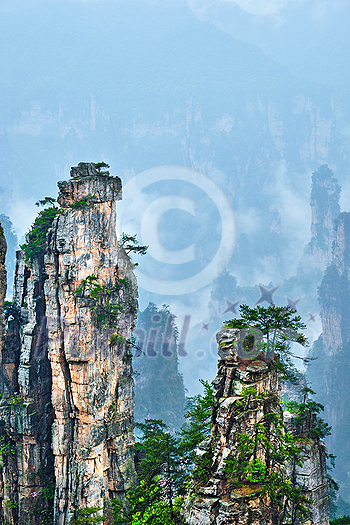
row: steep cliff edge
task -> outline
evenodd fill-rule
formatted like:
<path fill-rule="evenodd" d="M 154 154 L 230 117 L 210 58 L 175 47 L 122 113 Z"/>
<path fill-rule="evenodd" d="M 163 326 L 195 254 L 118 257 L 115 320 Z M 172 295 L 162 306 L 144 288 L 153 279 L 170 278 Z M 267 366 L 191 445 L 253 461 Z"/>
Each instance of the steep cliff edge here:
<path fill-rule="evenodd" d="M 4 336 L 4 300 L 6 295 L 7 285 L 7 274 L 5 266 L 6 248 L 7 250 L 6 238 L 5 240 L 3 229 L 0 222 L 0 351 L 2 348 Z"/>
<path fill-rule="evenodd" d="M 322 165 L 312 174 L 312 181 L 311 196 L 310 200 L 312 216 L 311 223 L 311 239 L 307 251 L 310 255 L 311 265 L 324 271 L 332 260 L 332 254 L 333 244 L 335 237 L 333 223 L 340 213 L 339 199 L 341 189 L 331 169 L 326 165 Z"/>
<path fill-rule="evenodd" d="M 319 300 L 321 308 L 322 330 L 322 337 L 324 349 L 327 354 L 332 355 L 339 353 L 343 345 L 349 342 L 350 334 L 350 302 L 348 298 L 350 290 L 350 213 L 343 212 L 334 223 L 335 240 L 333 246 L 332 263 L 328 266 L 323 279 L 319 288 Z"/>
<path fill-rule="evenodd" d="M 293 522 L 297 517 L 297 504 L 288 498 L 288 487 L 299 490 L 299 497 L 313 498 L 309 517 L 299 518 L 299 523 L 325 525 L 329 524 L 329 488 L 326 475 L 325 450 L 318 442 L 310 439 L 300 440 L 302 465 L 285 459 L 293 457 L 286 433 L 280 401 L 280 381 L 276 366 L 278 356 L 268 362 L 264 358 L 252 360 L 239 358 L 243 332 L 237 329 L 223 329 L 217 335 L 220 359 L 218 366 L 218 373 L 214 382 L 215 405 L 213 411 L 211 440 L 200 445 L 197 454 L 203 458 L 207 456 L 209 474 L 205 482 L 196 484 L 193 498 L 186 503 L 184 517 L 189 525 L 224 525 L 230 523 L 242 525 L 272 525 Z M 263 479 L 267 479 L 272 490 L 266 492 Z"/>
<path fill-rule="evenodd" d="M 350 342 L 350 213 L 342 212 L 335 222 L 335 238 L 332 262 L 328 267 L 319 288 L 319 301 L 321 309 L 322 329 L 322 336 L 314 343 L 311 354 L 316 359 L 312 361 L 307 373 L 308 380 L 312 382 L 312 387 L 317 393 L 317 400 L 325 406 L 325 418 L 332 427 L 332 434 L 327 440 L 328 447 L 331 453 L 337 456 L 335 471 L 333 475 L 340 487 L 340 499 L 337 503 L 340 514 L 348 514 L 350 509 L 349 482 L 350 457 L 349 428 L 350 413 L 348 400 L 350 395 L 349 380 L 350 368 L 349 364 Z"/>
<path fill-rule="evenodd" d="M 113 497 L 123 497 L 125 489 L 135 478 L 133 458 L 130 448 L 133 442 L 133 387 L 131 358 L 132 332 L 135 326 L 137 307 L 137 285 L 129 258 L 118 245 L 116 235 L 116 201 L 121 199 L 121 181 L 107 172 L 99 173 L 94 164 L 82 163 L 71 171 L 71 180 L 58 183 L 60 207 L 47 234 L 47 247 L 26 260 L 24 252 L 18 252 L 15 281 L 13 310 L 3 351 L 0 378 L 3 397 L 0 403 L 1 465 L 0 499 L 2 504 L 0 522 L 19 525 L 67 524 L 77 508 L 100 506 L 110 522 L 109 500 Z"/>
<path fill-rule="evenodd" d="M 55 412 L 53 431 L 53 449 L 55 460 L 56 494 L 55 503 L 55 523 L 63 525 L 75 509 L 81 506 L 104 506 L 108 498 L 122 495 L 127 484 L 133 481 L 133 461 L 129 449 L 133 442 L 133 386 L 130 347 L 137 309 L 136 281 L 128 258 L 118 246 L 115 229 L 116 219 L 116 200 L 121 200 L 121 180 L 108 174 L 88 173 L 94 167 L 84 165 L 70 172 L 74 179 L 59 184 L 60 193 L 57 200 L 64 210 L 55 220 L 49 235 L 48 254 L 44 260 L 48 277 L 45 283 L 46 308 L 49 344 L 49 357 L 52 369 L 52 401 Z M 78 285 L 92 276 L 97 279 L 88 281 L 85 288 Z"/>

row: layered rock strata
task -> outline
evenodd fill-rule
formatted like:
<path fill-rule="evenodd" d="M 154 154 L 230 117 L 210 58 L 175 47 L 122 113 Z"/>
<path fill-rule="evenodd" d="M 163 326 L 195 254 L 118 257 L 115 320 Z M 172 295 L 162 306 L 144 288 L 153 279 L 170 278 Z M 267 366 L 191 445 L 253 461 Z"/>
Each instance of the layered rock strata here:
<path fill-rule="evenodd" d="M 310 261 L 311 265 L 324 271 L 332 260 L 332 252 L 335 235 L 333 225 L 333 221 L 337 218 L 340 213 L 339 197 L 341 189 L 331 169 L 326 165 L 321 165 L 318 170 L 313 173 L 312 178 L 311 198 L 310 200 L 312 216 L 311 223 L 311 240 L 308 246 L 308 251 L 310 255 Z"/>
<path fill-rule="evenodd" d="M 111 522 L 109 503 L 112 497 L 123 497 L 127 486 L 135 479 L 133 457 L 130 448 L 133 442 L 133 387 L 131 357 L 131 335 L 135 325 L 137 306 L 137 286 L 130 261 L 123 249 L 118 247 L 116 235 L 116 201 L 121 199 L 121 181 L 107 172 L 99 173 L 94 164 L 82 163 L 71 171 L 72 179 L 58 183 L 60 208 L 47 235 L 47 248 L 44 254 L 26 262 L 24 252 L 18 252 L 12 312 L 2 356 L 0 380 L 3 397 L 0 403 L 0 441 L 1 465 L 0 498 L 2 505 L 0 523 L 21 525 L 68 524 L 78 508 L 99 506 L 107 517 L 107 524 Z"/>
<path fill-rule="evenodd" d="M 7 274 L 5 266 L 5 261 L 7 246 L 6 241 L 1 223 L 0 224 L 0 351 L 3 343 L 4 335 L 4 300 L 6 295 L 7 285 Z"/>
<path fill-rule="evenodd" d="M 212 434 L 210 440 L 201 444 L 197 452 L 201 457 L 211 451 L 212 457 L 209 480 L 202 486 L 196 485 L 194 498 L 187 502 L 183 515 L 189 525 L 272 525 L 289 522 L 287 516 L 283 517 L 283 508 L 272 505 L 268 497 L 262 496 L 260 483 L 253 480 L 234 485 L 230 482 L 226 460 L 233 458 L 238 459 L 238 463 L 244 461 L 244 454 L 249 445 L 241 446 L 243 435 L 252 440 L 256 434 L 257 424 L 271 422 L 269 433 L 271 442 L 276 439 L 278 420 L 281 421 L 282 411 L 280 401 L 280 382 L 276 366 L 277 356 L 271 361 L 266 361 L 263 357 L 252 360 L 239 358 L 239 346 L 243 331 L 236 329 L 223 329 L 216 335 L 219 346 L 219 356 L 218 373 L 213 383 L 214 387 L 215 402 L 212 419 Z M 304 461 L 303 468 L 285 465 L 294 484 L 301 487 L 305 496 L 313 496 L 314 502 L 310 510 L 310 518 L 303 522 L 309 525 L 326 525 L 329 521 L 329 489 L 326 476 L 324 448 L 311 440 L 307 440 L 302 452 Z M 254 455 L 266 465 L 270 461 L 264 448 L 258 442 Z"/>
<path fill-rule="evenodd" d="M 322 330 L 322 335 L 313 345 L 311 355 L 315 360 L 311 364 L 307 372 L 308 380 L 312 383 L 312 387 L 317 393 L 317 401 L 325 406 L 324 418 L 332 426 L 332 434 L 327 439 L 327 445 L 331 453 L 337 456 L 333 475 L 340 488 L 338 500 L 339 514 L 349 514 L 350 457 L 349 426 L 350 413 L 348 400 L 350 395 L 349 377 L 350 369 L 349 361 L 350 349 L 350 213 L 342 212 L 335 222 L 335 237 L 332 261 L 326 270 L 318 291 L 321 310 Z"/>
<path fill-rule="evenodd" d="M 137 312 L 137 287 L 131 264 L 124 251 L 118 248 L 116 233 L 116 201 L 121 199 L 121 179 L 110 177 L 108 172 L 101 174 L 93 171 L 94 166 L 90 164 L 71 169 L 74 179 L 58 184 L 60 192 L 58 201 L 64 210 L 55 220 L 49 234 L 48 251 L 45 261 L 47 276 L 45 288 L 50 363 L 52 370 L 52 401 L 55 413 L 53 429 L 53 449 L 55 460 L 56 493 L 55 502 L 55 525 L 65 524 L 76 508 L 98 506 L 106 508 L 109 498 L 123 495 L 126 487 L 133 482 L 134 468 L 130 447 L 133 443 L 133 387 L 130 345 Z M 91 276 L 97 277 L 95 284 L 102 289 L 97 303 L 90 299 L 88 291 L 77 294 L 78 285 Z M 110 319 L 98 319 L 98 314 L 108 314 L 113 306 L 118 309 L 117 323 Z"/>
<path fill-rule="evenodd" d="M 333 245 L 332 261 L 326 271 L 319 289 L 319 300 L 321 308 L 322 332 L 323 345 L 325 352 L 329 355 L 334 355 L 340 352 L 342 348 L 350 339 L 350 302 L 348 298 L 350 293 L 350 213 L 343 212 L 334 222 L 335 239 Z"/>

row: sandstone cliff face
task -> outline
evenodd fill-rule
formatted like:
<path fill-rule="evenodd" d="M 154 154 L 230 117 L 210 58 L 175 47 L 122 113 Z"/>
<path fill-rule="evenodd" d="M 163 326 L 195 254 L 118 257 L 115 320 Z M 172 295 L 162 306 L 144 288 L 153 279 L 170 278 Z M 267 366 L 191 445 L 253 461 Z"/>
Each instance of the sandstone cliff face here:
<path fill-rule="evenodd" d="M 118 248 L 115 230 L 116 218 L 115 200 L 121 200 L 121 183 L 119 178 L 110 178 L 108 172 L 100 176 L 96 171 L 91 175 L 85 165 L 71 172 L 75 179 L 59 184 L 60 193 L 58 201 L 65 211 L 55 220 L 49 236 L 48 254 L 45 259 L 45 266 L 48 276 L 45 286 L 50 361 L 52 369 L 52 401 L 55 413 L 53 429 L 53 449 L 55 460 L 56 494 L 55 503 L 55 524 L 65 524 L 76 508 L 83 506 L 104 506 L 108 498 L 124 495 L 127 477 L 131 484 L 133 476 L 133 460 L 129 449 L 133 442 L 133 394 L 132 367 L 129 347 L 137 311 L 136 283 L 128 257 Z M 94 306 L 88 306 L 83 296 L 74 294 L 82 281 L 92 275 L 98 277 L 97 284 L 103 288 L 102 308 L 107 308 L 107 299 L 112 299 L 114 304 L 120 304 L 122 308 L 118 317 L 118 326 L 104 326 L 96 318 Z M 89 196 L 95 196 L 95 204 L 78 209 L 69 207 Z M 112 342 L 116 331 L 122 339 Z"/>
<path fill-rule="evenodd" d="M 4 300 L 6 295 L 7 283 L 6 278 L 7 280 L 7 274 L 5 266 L 6 249 L 7 249 L 6 241 L 1 223 L 0 224 L 0 351 L 3 343 L 4 333 L 4 321 L 3 316 Z"/>
<path fill-rule="evenodd" d="M 319 300 L 321 308 L 322 330 L 322 339 L 325 352 L 329 355 L 334 355 L 339 352 L 344 344 L 348 343 L 350 334 L 350 325 L 349 321 L 350 309 L 350 304 L 348 297 L 350 289 L 350 213 L 343 212 L 337 219 L 334 226 L 335 238 L 333 246 L 332 262 L 327 269 L 319 289 Z"/>
<path fill-rule="evenodd" d="M 135 476 L 130 446 L 133 442 L 133 387 L 131 357 L 131 335 L 135 325 L 137 306 L 137 286 L 129 258 L 118 245 L 115 231 L 116 217 L 116 201 L 121 199 L 121 181 L 105 172 L 100 174 L 93 164 L 81 164 L 71 172 L 72 180 L 59 183 L 61 209 L 49 230 L 46 254 L 26 263 L 23 252 L 18 252 L 15 283 L 13 312 L 3 352 L 0 379 L 4 397 L 0 403 L 0 447 L 2 454 L 0 488 L 1 511 L 0 522 L 19 525 L 68 524 L 78 507 L 101 506 L 111 522 L 107 501 L 112 497 L 123 497 L 125 489 Z"/>
<path fill-rule="evenodd" d="M 51 371 L 47 353 L 47 336 L 43 287 L 45 276 L 42 259 L 26 265 L 23 254 L 18 251 L 14 292 L 14 301 L 2 358 L 1 374 L 3 398 L 0 403 L 0 416 L 3 422 L 2 433 L 2 444 L 5 448 L 2 458 L 2 491 L 1 495 L 3 516 L 7 523 L 29 524 L 37 525 L 45 522 L 51 514 L 49 493 L 53 488 L 54 483 L 53 472 L 53 458 L 51 446 L 51 427 L 53 419 L 53 412 L 51 402 Z"/>
<path fill-rule="evenodd" d="M 211 448 L 213 455 L 209 481 L 203 486 L 197 486 L 194 498 L 186 504 L 184 515 L 189 525 L 271 525 L 288 522 L 287 518 L 281 521 L 282 509 L 272 505 L 268 498 L 261 496 L 261 487 L 258 482 L 246 482 L 236 488 L 228 481 L 228 475 L 225 471 L 225 459 L 232 457 L 238 457 L 241 437 L 244 433 L 250 438 L 254 437 L 257 422 L 268 421 L 267 415 L 272 414 L 276 420 L 282 416 L 280 401 L 280 387 L 279 376 L 273 361 L 257 360 L 252 361 L 239 359 L 238 346 L 242 331 L 235 329 L 223 329 L 217 335 L 220 359 L 218 366 L 218 373 L 214 383 L 215 403 L 212 422 L 212 435 L 210 442 L 201 444 L 197 453 L 202 455 Z M 324 449 L 310 439 L 303 449 L 303 468 L 297 467 L 289 468 L 289 475 L 294 482 L 302 487 L 304 495 L 314 498 L 309 519 L 303 522 L 312 525 L 327 525 L 329 521 L 329 490 L 326 474 Z M 265 449 L 257 444 L 256 456 L 266 463 L 269 461 Z M 272 424 L 270 440 L 274 441 L 276 434 Z M 248 387 L 251 393 L 246 394 Z"/>
<path fill-rule="evenodd" d="M 302 488 L 307 497 L 312 500 L 311 513 L 311 519 L 305 522 L 316 525 L 326 525 L 329 523 L 330 501 L 330 489 L 327 477 L 326 459 L 324 446 L 312 440 L 308 440 L 311 441 L 304 446 L 301 454 L 302 466 L 296 468 L 295 476 L 295 480 L 298 486 Z"/>
<path fill-rule="evenodd" d="M 311 354 L 316 360 L 312 362 L 307 374 L 308 380 L 312 382 L 312 387 L 317 393 L 317 401 L 322 403 L 325 407 L 324 417 L 332 427 L 332 435 L 327 438 L 327 445 L 331 453 L 337 455 L 336 466 L 333 475 L 340 487 L 339 495 L 348 505 L 349 499 L 349 483 L 350 479 L 349 468 L 349 456 L 350 450 L 348 421 L 350 416 L 348 399 L 350 394 L 349 380 L 350 322 L 350 213 L 342 212 L 335 222 L 335 237 L 332 262 L 327 268 L 319 288 L 319 300 L 321 309 L 322 331 L 322 337 L 315 342 Z M 340 513 L 348 515 L 348 507 L 343 506 Z"/>

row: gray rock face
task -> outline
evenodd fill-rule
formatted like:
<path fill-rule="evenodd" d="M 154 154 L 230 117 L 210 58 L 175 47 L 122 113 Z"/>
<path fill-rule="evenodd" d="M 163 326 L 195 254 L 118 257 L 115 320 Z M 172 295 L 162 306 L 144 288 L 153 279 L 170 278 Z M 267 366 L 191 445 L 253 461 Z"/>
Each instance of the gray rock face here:
<path fill-rule="evenodd" d="M 1 429 L 1 439 L 6 452 L 1 465 L 1 484 L 0 495 L 2 506 L 1 513 L 4 520 L 8 523 L 39 525 L 50 516 L 52 503 L 45 495 L 54 486 L 53 457 L 51 445 L 51 428 L 54 416 L 51 401 L 51 369 L 47 352 L 47 335 L 45 309 L 43 260 L 37 260 L 27 264 L 22 252 L 17 252 L 17 258 L 13 310 L 3 350 L 0 377 L 3 398 L 0 402 L 0 418 L 4 423 Z"/>
<path fill-rule="evenodd" d="M 307 496 L 312 500 L 311 513 L 312 523 L 315 525 L 325 525 L 329 524 L 330 496 L 330 490 L 327 478 L 327 473 L 325 457 L 325 447 L 315 441 L 311 441 L 303 447 L 302 454 L 302 458 L 303 466 L 296 468 L 296 480 L 298 485 L 304 489 Z"/>
<path fill-rule="evenodd" d="M 327 438 L 327 445 L 330 452 L 337 456 L 333 475 L 340 487 L 339 496 L 347 502 L 349 497 L 350 465 L 347 451 L 349 442 L 347 425 L 350 415 L 348 398 L 350 394 L 349 381 L 350 303 L 350 213 L 343 211 L 335 222 L 335 237 L 332 262 L 327 268 L 319 288 L 319 300 L 321 309 L 322 331 L 322 338 L 315 342 L 312 352 L 312 356 L 317 358 L 311 365 L 308 371 L 308 378 L 317 394 L 317 401 L 325 406 L 324 418 L 332 428 L 332 435 Z"/>
<path fill-rule="evenodd" d="M 319 294 L 321 310 L 322 330 L 322 337 L 324 349 L 329 356 L 337 354 L 341 349 L 350 339 L 350 324 L 348 320 L 349 303 L 347 299 L 350 287 L 350 214 L 343 212 L 334 223 L 335 239 L 333 245 L 333 251 L 332 264 L 328 267 L 321 285 Z"/>
<path fill-rule="evenodd" d="M 61 209 L 49 230 L 46 255 L 27 263 L 22 252 L 18 252 L 14 299 L 15 316 L 10 324 L 3 355 L 0 378 L 4 398 L 0 403 L 0 418 L 4 420 L 3 438 L 12 448 L 0 470 L 0 500 L 2 504 L 2 519 L 11 524 L 42 525 L 46 515 L 57 525 L 67 525 L 77 508 L 99 506 L 108 517 L 106 524 L 111 523 L 108 501 L 114 497 L 123 497 L 126 489 L 135 479 L 133 457 L 130 448 L 133 443 L 134 409 L 131 355 L 131 338 L 137 311 L 137 284 L 132 270 L 133 266 L 123 249 L 118 247 L 115 229 L 116 219 L 116 200 L 121 199 L 121 181 L 105 172 L 100 174 L 92 163 L 84 163 L 72 169 L 73 179 L 58 183 Z"/>

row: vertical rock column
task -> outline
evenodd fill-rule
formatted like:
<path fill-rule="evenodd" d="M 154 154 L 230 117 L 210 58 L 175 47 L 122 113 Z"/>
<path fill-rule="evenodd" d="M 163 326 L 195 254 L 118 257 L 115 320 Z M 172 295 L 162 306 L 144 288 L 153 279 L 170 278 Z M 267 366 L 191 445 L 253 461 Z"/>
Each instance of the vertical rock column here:
<path fill-rule="evenodd" d="M 2 398 L 0 402 L 1 469 L 2 489 L 0 494 L 2 517 L 6 523 L 17 525 L 41 525 L 52 519 L 52 490 L 54 485 L 53 466 L 53 456 L 51 446 L 51 427 L 53 419 L 53 412 L 51 402 L 51 369 L 47 354 L 47 337 L 45 311 L 45 301 L 43 289 L 46 276 L 43 267 L 43 255 L 29 262 L 25 262 L 24 253 L 19 251 L 17 255 L 13 302 L 8 322 L 8 329 L 2 353 L 0 380 Z"/>
<path fill-rule="evenodd" d="M 322 335 L 324 350 L 329 355 L 335 355 L 339 353 L 344 345 L 350 341 L 350 303 L 349 299 L 350 289 L 350 213 L 344 211 L 334 222 L 335 239 L 333 245 L 333 253 L 332 262 L 327 268 L 323 279 L 319 288 L 319 300 L 321 308 L 322 330 Z"/>
<path fill-rule="evenodd" d="M 116 201 L 121 199 L 121 180 L 109 176 L 108 172 L 98 173 L 94 164 L 81 163 L 71 170 L 71 180 L 58 183 L 60 193 L 58 199 L 63 211 L 55 220 L 48 237 L 48 252 L 45 263 L 48 278 L 45 284 L 46 308 L 49 344 L 49 357 L 52 369 L 52 401 L 55 413 L 53 429 L 53 448 L 55 460 L 56 491 L 54 525 L 67 524 L 77 508 L 100 506 L 109 517 L 108 500 L 113 497 L 123 497 L 125 489 L 133 482 L 135 476 L 133 458 L 130 447 L 133 443 L 133 386 L 130 344 L 137 313 L 137 286 L 130 261 L 123 249 L 118 248 L 116 233 Z M 81 286 L 85 279 L 92 284 L 92 288 Z"/>
<path fill-rule="evenodd" d="M 335 237 L 333 226 L 333 221 L 337 218 L 340 213 L 339 198 L 341 189 L 331 169 L 326 165 L 322 165 L 313 173 L 312 177 L 311 200 L 310 200 L 312 216 L 311 227 L 311 240 L 308 246 L 308 252 L 310 256 L 309 263 L 313 267 L 320 268 L 323 272 L 332 259 L 332 248 Z"/>
<path fill-rule="evenodd" d="M 248 450 L 249 445 L 240 445 L 242 435 L 254 440 L 257 423 L 268 424 L 270 440 L 278 444 L 281 437 L 274 437 L 275 418 L 280 419 L 282 415 L 279 374 L 276 367 L 277 356 L 271 361 L 266 361 L 261 354 L 252 359 L 241 358 L 245 331 L 225 328 L 218 332 L 217 337 L 220 358 L 217 375 L 213 383 L 215 400 L 212 417 L 212 430 L 211 439 L 200 444 L 197 453 L 201 456 L 210 453 L 212 459 L 206 484 L 198 483 L 193 496 L 187 503 L 184 509 L 185 521 L 190 525 L 274 525 L 278 523 L 287 523 L 287 518 L 281 521 L 283 514 L 283 503 L 279 507 L 272 505 L 267 497 L 262 495 L 260 483 L 246 480 L 240 484 L 232 485 L 227 477 L 225 470 L 227 458 L 236 458 L 239 464 L 245 460 L 241 450 Z M 329 488 L 326 476 L 324 448 L 311 440 L 307 440 L 307 445 L 302 449 L 303 468 L 297 467 L 294 483 L 302 488 L 304 494 L 315 498 L 314 503 L 310 508 L 310 519 L 306 519 L 303 523 L 309 525 L 326 525 L 329 521 Z M 255 440 L 255 455 L 267 465 L 271 458 L 267 458 L 265 449 Z M 281 465 L 277 468 L 285 469 L 285 474 L 291 469 L 290 465 Z M 284 434 L 283 424 L 280 431 Z"/>
<path fill-rule="evenodd" d="M 240 342 L 241 331 L 237 329 L 225 329 L 217 333 L 220 360 L 218 364 L 218 373 L 213 383 L 215 400 L 212 419 L 212 436 L 209 442 L 202 443 L 198 451 L 201 456 L 210 449 L 214 453 L 208 482 L 203 486 L 197 486 L 194 499 L 188 505 L 185 511 L 185 517 L 190 525 L 223 525 L 229 523 L 244 525 L 265 525 L 273 523 L 273 517 L 269 513 L 259 496 L 259 492 L 249 487 L 233 490 L 224 472 L 226 458 L 235 453 L 240 434 L 254 435 L 255 424 L 262 419 L 267 409 L 280 416 L 282 412 L 278 400 L 280 386 L 276 369 L 272 363 L 267 363 L 261 360 L 256 360 L 252 363 L 239 357 L 238 346 Z M 244 411 L 242 412 L 243 401 L 242 392 L 244 387 L 253 387 L 256 391 L 256 396 L 251 395 L 246 403 Z M 264 400 L 257 397 L 264 393 L 269 393 L 269 398 Z"/>
<path fill-rule="evenodd" d="M 350 371 L 350 229 L 350 212 L 344 212 L 339 215 L 334 224 L 335 237 L 332 262 L 326 270 L 318 291 L 322 324 L 322 336 L 314 343 L 311 356 L 316 358 L 311 364 L 307 372 L 307 376 L 317 394 L 316 400 L 325 406 L 324 418 L 332 426 L 332 434 L 326 440 L 330 452 L 337 456 L 333 476 L 339 485 L 339 506 L 344 505 L 344 501 L 349 505 L 350 459 L 350 443 L 348 438 L 350 429 L 350 409 L 348 400 L 350 395 L 349 375 Z M 338 512 L 347 513 L 346 507 Z"/>
<path fill-rule="evenodd" d="M 6 295 L 7 285 L 7 274 L 5 266 L 5 261 L 7 246 L 2 227 L 0 223 L 0 351 L 3 345 L 4 335 L 4 300 Z"/>

